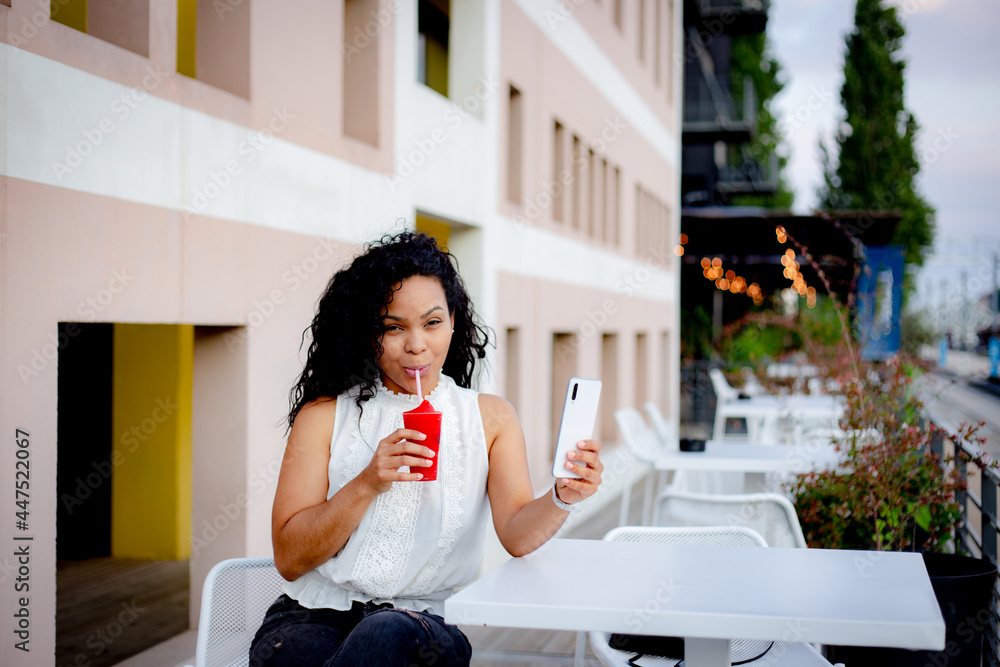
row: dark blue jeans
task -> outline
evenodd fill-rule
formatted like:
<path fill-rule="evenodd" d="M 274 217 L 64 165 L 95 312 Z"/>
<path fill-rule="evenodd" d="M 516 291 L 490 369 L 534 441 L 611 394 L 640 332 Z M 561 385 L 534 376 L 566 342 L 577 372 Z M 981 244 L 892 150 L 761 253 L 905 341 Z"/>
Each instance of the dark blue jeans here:
<path fill-rule="evenodd" d="M 250 667 L 343 667 L 361 665 L 396 667 L 437 667 L 468 666 L 471 658 L 471 647 L 465 635 L 455 625 L 446 625 L 440 616 L 427 613 L 398 610 L 387 604 L 381 605 L 354 603 L 351 610 L 311 609 L 302 606 L 287 595 L 281 595 L 267 611 L 262 625 L 256 634 L 250 648 Z"/>

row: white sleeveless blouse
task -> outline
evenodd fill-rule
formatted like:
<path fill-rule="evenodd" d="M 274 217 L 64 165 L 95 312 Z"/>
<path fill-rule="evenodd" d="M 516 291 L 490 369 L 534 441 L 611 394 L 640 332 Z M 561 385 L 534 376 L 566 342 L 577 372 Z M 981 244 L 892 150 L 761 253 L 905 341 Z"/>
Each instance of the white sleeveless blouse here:
<path fill-rule="evenodd" d="M 489 511 L 486 489 L 488 466 L 486 439 L 476 391 L 461 387 L 442 374 L 435 390 L 426 397 L 442 415 L 437 481 L 397 482 L 370 505 L 357 529 L 337 555 L 293 582 L 285 582 L 284 591 L 304 607 L 348 610 L 354 601 L 390 602 L 397 608 L 443 615 L 443 602 L 457 588 L 471 581 L 478 572 Z M 368 465 L 380 440 L 403 425 L 402 413 L 419 405 L 418 397 L 390 392 L 376 379 L 375 396 L 363 403 L 363 412 L 355 404 L 359 386 L 338 396 L 329 467 L 329 499 Z"/>

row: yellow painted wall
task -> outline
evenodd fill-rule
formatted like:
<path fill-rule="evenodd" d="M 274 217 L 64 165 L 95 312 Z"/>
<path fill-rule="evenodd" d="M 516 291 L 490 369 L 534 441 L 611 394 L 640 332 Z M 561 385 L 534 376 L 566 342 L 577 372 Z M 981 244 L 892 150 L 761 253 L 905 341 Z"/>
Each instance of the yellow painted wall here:
<path fill-rule="evenodd" d="M 51 0 L 50 5 L 50 14 L 52 20 L 85 33 L 87 32 L 87 0 Z"/>
<path fill-rule="evenodd" d="M 191 517 L 191 402 L 193 363 L 193 325 L 174 325 L 115 324 L 114 335 L 112 409 L 114 471 L 112 475 L 112 555 L 117 558 L 172 560 L 188 558 L 190 554 Z"/>
<path fill-rule="evenodd" d="M 451 226 L 446 223 L 419 215 L 417 215 L 415 225 L 416 231 L 427 235 L 434 238 L 442 249 L 447 251 L 450 237 Z"/>
<path fill-rule="evenodd" d="M 196 45 L 197 23 L 197 0 L 177 0 L 178 4 L 177 58 L 177 72 L 196 79 Z"/>

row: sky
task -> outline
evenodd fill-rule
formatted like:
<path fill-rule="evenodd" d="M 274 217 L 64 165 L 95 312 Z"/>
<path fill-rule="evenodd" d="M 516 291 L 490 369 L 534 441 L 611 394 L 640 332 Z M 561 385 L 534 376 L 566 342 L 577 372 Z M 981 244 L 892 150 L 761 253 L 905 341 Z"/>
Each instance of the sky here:
<path fill-rule="evenodd" d="M 989 292 L 992 283 L 993 253 L 1000 253 L 1000 38 L 1000 3 L 996 0 L 893 0 L 906 31 L 902 51 L 905 62 L 905 104 L 921 126 L 917 147 L 922 165 L 917 188 L 936 210 L 937 229 L 933 253 L 917 276 L 916 306 L 932 309 L 950 305 L 956 309 Z M 767 31 L 774 57 L 782 64 L 787 86 L 774 101 L 790 158 L 784 175 L 795 193 L 795 211 L 807 213 L 817 204 L 816 192 L 822 181 L 818 141 L 823 136 L 828 145 L 843 115 L 839 94 L 843 79 L 844 39 L 853 27 L 854 2 L 850 0 L 772 0 Z"/>

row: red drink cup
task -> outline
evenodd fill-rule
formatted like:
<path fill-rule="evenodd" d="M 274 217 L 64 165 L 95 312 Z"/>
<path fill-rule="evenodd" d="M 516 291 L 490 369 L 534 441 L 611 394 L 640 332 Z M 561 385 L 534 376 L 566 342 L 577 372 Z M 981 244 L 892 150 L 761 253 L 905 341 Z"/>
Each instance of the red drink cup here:
<path fill-rule="evenodd" d="M 439 444 L 441 425 L 442 413 L 435 410 L 428 400 L 424 400 L 418 407 L 412 410 L 403 412 L 404 427 L 424 434 L 426 438 L 418 443 L 434 450 L 435 456 L 430 459 L 431 465 L 427 467 L 411 467 L 411 472 L 423 474 L 422 481 L 432 481 L 437 479 Z"/>

